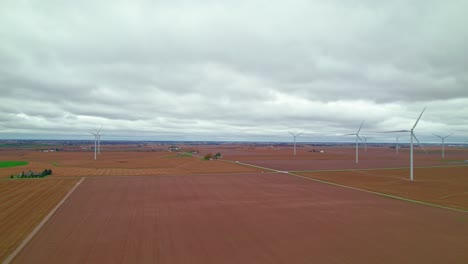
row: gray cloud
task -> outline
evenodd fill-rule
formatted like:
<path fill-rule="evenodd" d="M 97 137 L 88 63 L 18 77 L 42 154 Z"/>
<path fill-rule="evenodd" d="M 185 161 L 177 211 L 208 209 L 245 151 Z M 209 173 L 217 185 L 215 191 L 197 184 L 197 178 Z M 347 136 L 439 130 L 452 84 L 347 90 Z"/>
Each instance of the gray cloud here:
<path fill-rule="evenodd" d="M 466 1 L 391 1 L 293 1 L 288 3 L 277 1 L 238 1 L 234 2 L 210 1 L 95 1 L 65 2 L 50 1 L 3 1 L 0 10 L 0 92 L 0 133 L 28 133 L 32 136 L 52 132 L 74 135 L 102 125 L 116 135 L 154 133 L 186 138 L 190 135 L 249 138 L 261 135 L 278 135 L 291 130 L 307 131 L 311 137 L 352 132 L 365 118 L 367 131 L 378 131 L 410 126 L 425 105 L 428 109 L 418 129 L 426 132 L 468 131 L 468 51 L 468 32 L 465 11 L 468 7 Z M 468 132 L 458 132 L 460 141 Z"/>

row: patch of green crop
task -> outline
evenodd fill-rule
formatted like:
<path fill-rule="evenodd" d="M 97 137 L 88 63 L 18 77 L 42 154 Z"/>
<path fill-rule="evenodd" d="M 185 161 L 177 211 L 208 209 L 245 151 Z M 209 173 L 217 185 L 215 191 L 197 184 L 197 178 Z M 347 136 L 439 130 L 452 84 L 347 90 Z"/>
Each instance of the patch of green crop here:
<path fill-rule="evenodd" d="M 166 158 L 175 158 L 192 157 L 193 155 L 187 152 L 181 152 L 179 153 L 178 153 L 174 155 L 173 154 L 164 156 L 162 157 Z"/>
<path fill-rule="evenodd" d="M 24 161 L 0 161 L 0 168 L 14 167 L 19 166 L 23 166 L 28 164 L 28 162 Z"/>

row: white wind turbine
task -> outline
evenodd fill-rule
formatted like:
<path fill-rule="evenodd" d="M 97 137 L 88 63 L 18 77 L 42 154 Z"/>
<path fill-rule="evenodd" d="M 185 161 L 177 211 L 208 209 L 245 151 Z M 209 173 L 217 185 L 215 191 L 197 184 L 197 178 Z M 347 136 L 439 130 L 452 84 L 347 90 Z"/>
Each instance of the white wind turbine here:
<path fill-rule="evenodd" d="M 396 148 L 395 146 L 396 151 L 396 155 L 398 158 L 399 154 L 399 137 L 396 137 Z"/>
<path fill-rule="evenodd" d="M 372 138 L 370 137 L 363 136 L 361 137 L 365 139 L 364 140 L 365 152 L 367 152 L 367 139 Z"/>
<path fill-rule="evenodd" d="M 93 132 L 90 132 L 90 134 L 94 135 L 95 139 L 94 146 L 94 160 L 98 159 L 97 158 L 97 154 L 100 154 L 100 139 L 101 135 L 100 133 L 102 129 L 102 125 L 100 128 L 100 129 Z"/>
<path fill-rule="evenodd" d="M 97 158 L 97 148 L 98 134 L 94 132 L 90 132 L 90 134 L 94 135 L 94 160 L 98 159 Z"/>
<path fill-rule="evenodd" d="M 294 156 L 296 156 L 296 137 L 297 137 L 303 134 L 302 132 L 300 133 L 295 134 L 289 131 L 289 133 L 293 136 L 294 142 Z"/>
<path fill-rule="evenodd" d="M 445 159 L 445 153 L 444 149 L 446 148 L 444 148 L 445 140 L 446 138 L 452 135 L 453 134 L 446 135 L 448 136 L 443 137 L 434 133 L 433 134 L 438 137 L 442 140 L 442 158 Z"/>
<path fill-rule="evenodd" d="M 415 139 L 418 143 L 421 148 L 425 151 L 420 142 L 417 138 L 414 133 L 414 130 L 418 123 L 426 108 L 425 106 L 420 115 L 413 126 L 410 130 L 402 130 L 392 131 L 388 131 L 385 133 L 402 132 L 409 132 L 410 134 L 410 179 L 412 182 L 414 178 L 413 175 L 413 139 Z"/>
<path fill-rule="evenodd" d="M 356 137 L 356 164 L 358 164 L 359 160 L 359 154 L 358 150 L 359 146 L 358 143 L 359 145 L 359 139 L 362 143 L 363 142 L 360 136 L 359 137 L 359 133 L 364 123 L 364 120 L 363 120 L 357 132 L 352 134 L 346 134 L 349 135 L 355 135 Z"/>
<path fill-rule="evenodd" d="M 98 146 L 97 147 L 97 152 L 99 156 L 100 153 L 100 141 L 101 135 L 100 133 L 102 129 L 102 125 L 100 128 L 100 129 L 95 132 L 96 134 Z"/>

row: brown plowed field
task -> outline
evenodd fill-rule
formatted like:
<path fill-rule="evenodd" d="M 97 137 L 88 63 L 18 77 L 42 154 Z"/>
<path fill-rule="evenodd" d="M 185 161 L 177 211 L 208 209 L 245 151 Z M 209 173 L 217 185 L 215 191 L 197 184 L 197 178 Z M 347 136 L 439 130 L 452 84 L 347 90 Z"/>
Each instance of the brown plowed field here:
<path fill-rule="evenodd" d="M 464 263 L 468 258 L 468 214 L 410 203 L 353 190 L 323 184 L 284 174 L 270 174 L 175 176 L 108 178 L 87 178 L 82 183 L 37 235 L 20 253 L 12 263 L 169 263 L 173 264 L 264 263 Z"/>
<path fill-rule="evenodd" d="M 35 151 L 19 151 L 5 152 L 0 152 L 0 160 L 15 160 L 28 161 L 31 163 L 25 166 L 5 168 L 0 168 L 0 177 L 8 177 L 13 174 L 17 174 L 25 171 L 32 170 L 38 172 L 48 169 L 52 169 L 53 173 L 52 177 L 73 176 L 79 177 L 84 176 L 132 176 L 155 175 L 178 174 L 231 173 L 242 173 L 257 172 L 261 170 L 241 165 L 219 161 L 206 161 L 201 159 L 201 157 L 189 157 L 180 156 L 176 153 L 166 152 L 112 152 L 100 153 L 98 160 L 93 160 L 93 153 L 83 152 L 58 152 L 46 153 Z"/>
<path fill-rule="evenodd" d="M 58 179 L 43 179 L 39 180 L 31 179 L 25 180 L 0 180 L 0 263 L 11 253 L 12 253 L 19 244 L 64 196 L 74 185 L 78 181 L 73 179 L 62 180 Z"/>
<path fill-rule="evenodd" d="M 282 149 L 276 150 L 269 148 L 231 151 L 231 153 L 226 154 L 224 158 L 282 171 L 330 170 L 349 169 L 391 168 L 409 167 L 409 149 L 401 149 L 398 156 L 395 155 L 395 150 L 390 148 L 376 147 L 368 148 L 368 152 L 364 152 L 361 148 L 359 155 L 359 163 L 355 164 L 355 152 L 354 148 L 348 147 L 333 147 L 323 148 L 324 153 L 314 152 L 310 152 L 310 147 L 298 149 L 297 155 L 294 157 L 291 149 Z M 446 159 L 442 160 L 439 150 L 428 149 L 429 155 L 419 150 L 415 151 L 414 160 L 414 166 L 438 166 L 455 165 L 460 164 L 461 161 L 468 160 L 468 151 L 455 151 L 447 152 Z M 315 149 L 320 151 L 320 148 Z"/>
<path fill-rule="evenodd" d="M 468 258 L 468 215 L 464 213 L 396 200 L 354 190 L 324 184 L 281 173 L 259 173 L 265 170 L 226 161 L 238 161 L 282 171 L 295 171 L 298 175 L 445 206 L 468 210 L 468 167 L 461 161 L 468 160 L 468 150 L 447 148 L 444 162 L 438 148 L 429 149 L 429 155 L 417 150 L 415 154 L 415 166 L 460 166 L 455 167 L 415 169 L 415 182 L 408 181 L 409 169 L 374 169 L 409 167 L 409 149 L 401 149 L 397 158 L 393 149 L 386 147 L 369 147 L 367 153 L 361 148 L 359 165 L 354 162 L 354 147 L 318 147 L 298 145 L 297 156 L 293 158 L 291 146 L 262 146 L 230 145 L 188 146 L 201 152 L 198 157 L 188 157 L 165 151 L 120 151 L 120 146 L 111 146 L 94 161 L 92 152 L 78 152 L 0 151 L 0 160 L 17 160 L 30 161 L 29 165 L 10 168 L 0 168 L 0 178 L 28 170 L 39 171 L 52 168 L 54 174 L 45 179 L 29 180 L 0 180 L 0 260 L 15 248 L 20 242 L 78 180 L 66 177 L 87 177 L 16 259 L 17 263 L 320 263 L 465 263 Z M 224 161 L 205 161 L 200 159 L 204 154 L 222 152 Z M 132 145 L 124 150 L 139 149 Z"/>
<path fill-rule="evenodd" d="M 354 160 L 299 160 L 289 159 L 281 160 L 277 160 L 256 160 L 252 161 L 248 160 L 241 160 L 241 162 L 282 171 L 302 171 L 325 170 L 335 170 L 358 169 L 395 168 L 400 168 L 409 167 L 409 160 L 360 160 L 357 165 Z M 437 161 L 428 161 L 424 160 L 420 161 L 416 160 L 414 166 L 445 166 L 448 164 Z"/>
<path fill-rule="evenodd" d="M 416 200 L 427 202 L 439 205 L 468 210 L 468 166 L 460 166 L 462 167 L 417 168 L 414 171 L 414 182 L 409 181 L 409 169 L 389 170 L 369 170 L 347 171 L 331 171 L 309 172 L 295 173 L 300 175 L 335 183 L 383 193 Z"/>
<path fill-rule="evenodd" d="M 355 150 L 354 146 L 312 146 L 306 145 L 302 146 L 298 145 L 296 158 L 293 155 L 293 146 L 265 147 L 233 146 L 222 146 L 202 146 L 198 147 L 202 154 L 210 152 L 221 152 L 226 159 L 235 160 L 282 160 L 286 159 L 305 160 L 349 160 L 353 161 L 355 157 Z M 369 146 L 367 153 L 361 145 L 360 147 L 359 154 L 361 160 L 381 160 L 396 159 L 409 160 L 409 148 L 401 148 L 398 157 L 396 157 L 395 149 L 388 147 L 379 147 Z M 427 155 L 420 148 L 415 148 L 415 157 L 419 160 L 426 160 L 441 161 L 441 153 L 440 148 L 436 147 L 426 148 Z M 446 160 L 453 160 L 468 159 L 468 148 L 450 148 L 446 146 Z M 318 152 L 321 150 L 325 151 L 322 153 Z"/>

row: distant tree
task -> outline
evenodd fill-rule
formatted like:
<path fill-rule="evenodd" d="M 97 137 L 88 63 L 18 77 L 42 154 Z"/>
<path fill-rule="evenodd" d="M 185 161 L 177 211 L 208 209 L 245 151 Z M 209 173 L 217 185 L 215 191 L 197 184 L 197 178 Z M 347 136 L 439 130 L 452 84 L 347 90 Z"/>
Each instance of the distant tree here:
<path fill-rule="evenodd" d="M 212 159 L 213 155 L 210 153 L 209 153 L 205 155 L 204 158 L 205 160 L 209 160 Z"/>
<path fill-rule="evenodd" d="M 219 152 L 215 154 L 214 158 L 217 159 L 221 158 L 222 156 L 223 155 Z"/>

